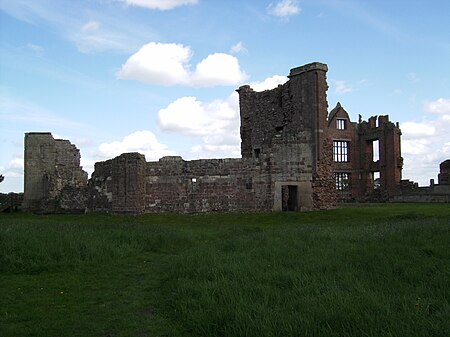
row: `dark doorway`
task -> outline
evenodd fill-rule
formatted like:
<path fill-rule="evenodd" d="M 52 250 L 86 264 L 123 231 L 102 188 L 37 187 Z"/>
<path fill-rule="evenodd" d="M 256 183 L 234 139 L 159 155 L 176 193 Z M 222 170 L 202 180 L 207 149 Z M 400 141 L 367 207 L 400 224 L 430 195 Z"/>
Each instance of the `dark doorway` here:
<path fill-rule="evenodd" d="M 282 210 L 285 211 L 298 211 L 298 187 L 294 185 L 285 185 L 283 186 L 282 187 Z"/>

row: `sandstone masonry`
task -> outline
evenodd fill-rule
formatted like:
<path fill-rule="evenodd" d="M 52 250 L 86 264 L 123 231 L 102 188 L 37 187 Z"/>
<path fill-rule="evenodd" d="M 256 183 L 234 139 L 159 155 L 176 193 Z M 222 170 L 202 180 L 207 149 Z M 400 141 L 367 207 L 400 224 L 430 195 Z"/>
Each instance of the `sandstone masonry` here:
<path fill-rule="evenodd" d="M 69 212 L 78 211 L 140 214 L 141 213 L 174 212 L 187 213 L 200 212 L 304 211 L 334 207 L 338 200 L 386 200 L 400 194 L 402 161 L 400 149 L 401 132 L 398 125 L 390 122 L 388 116 L 371 117 L 368 121 L 353 122 L 339 103 L 329 114 L 326 93 L 328 87 L 326 79 L 327 65 L 318 62 L 291 69 L 288 82 L 271 90 L 257 92 L 247 85 L 238 88 L 241 120 L 241 159 L 206 159 L 187 161 L 177 156 L 164 157 L 155 162 L 147 162 L 144 156 L 138 153 L 126 153 L 109 160 L 97 163 L 90 180 L 80 166 L 79 150 L 67 140 L 54 140 L 50 133 L 26 133 L 25 138 L 25 210 L 39 212 Z M 448 183 L 448 171 L 443 171 L 441 180 Z"/>

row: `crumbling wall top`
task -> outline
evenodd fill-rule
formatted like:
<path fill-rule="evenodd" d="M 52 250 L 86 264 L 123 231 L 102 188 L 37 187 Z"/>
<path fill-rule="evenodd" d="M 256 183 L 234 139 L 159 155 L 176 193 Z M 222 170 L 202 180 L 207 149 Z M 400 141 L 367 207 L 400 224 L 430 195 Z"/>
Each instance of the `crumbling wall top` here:
<path fill-rule="evenodd" d="M 288 77 L 290 78 L 294 76 L 302 74 L 306 72 L 314 71 L 315 70 L 319 70 L 327 72 L 329 70 L 328 69 L 327 65 L 319 62 L 314 62 L 298 67 L 290 69 L 290 73 Z"/>

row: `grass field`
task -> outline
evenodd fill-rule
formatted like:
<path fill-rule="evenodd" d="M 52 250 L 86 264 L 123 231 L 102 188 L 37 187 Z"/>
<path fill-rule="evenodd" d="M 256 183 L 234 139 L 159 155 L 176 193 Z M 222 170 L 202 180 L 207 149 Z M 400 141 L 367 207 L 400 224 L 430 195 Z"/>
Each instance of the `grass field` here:
<path fill-rule="evenodd" d="M 113 216 L 107 215 L 40 216 L 21 213 L 0 214 L 0 336 L 98 336 L 103 337 L 134 336 L 341 336 L 450 336 L 450 208 L 448 204 L 387 204 L 343 208 L 325 212 L 242 214 Z"/>

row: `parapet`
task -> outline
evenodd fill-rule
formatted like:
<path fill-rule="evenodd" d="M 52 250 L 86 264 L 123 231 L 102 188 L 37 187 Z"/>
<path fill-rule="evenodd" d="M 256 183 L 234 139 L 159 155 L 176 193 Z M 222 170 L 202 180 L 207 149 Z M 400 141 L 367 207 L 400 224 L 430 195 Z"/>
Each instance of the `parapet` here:
<path fill-rule="evenodd" d="M 293 68 L 290 71 L 289 78 L 306 73 L 307 72 L 318 70 L 326 72 L 328 71 L 328 69 L 327 65 L 319 62 L 314 62 L 299 67 Z"/>

